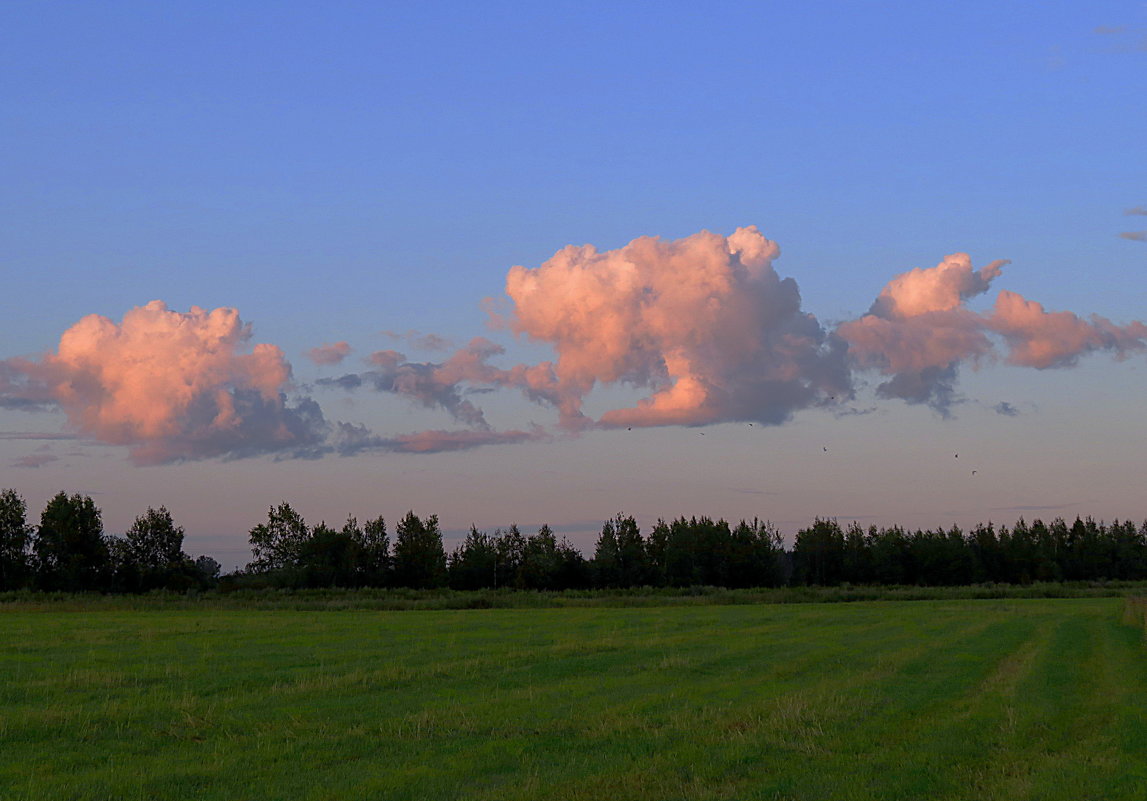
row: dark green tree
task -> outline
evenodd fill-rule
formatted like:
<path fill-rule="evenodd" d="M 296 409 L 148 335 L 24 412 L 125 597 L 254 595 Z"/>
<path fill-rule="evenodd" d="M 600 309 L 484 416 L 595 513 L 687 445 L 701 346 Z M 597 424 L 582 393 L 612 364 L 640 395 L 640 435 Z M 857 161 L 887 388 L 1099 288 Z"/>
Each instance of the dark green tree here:
<path fill-rule="evenodd" d="M 297 567 L 301 550 L 310 533 L 305 521 L 288 503 L 284 502 L 277 506 L 269 509 L 267 522 L 258 524 L 249 531 L 249 541 L 254 559 L 247 565 L 247 571 L 255 573 L 269 573 Z"/>
<path fill-rule="evenodd" d="M 564 590 L 569 589 L 583 589 L 592 586 L 592 573 L 589 561 L 585 558 L 583 554 L 564 537 L 557 545 L 557 551 L 559 562 L 556 583 L 556 589 Z"/>
<path fill-rule="evenodd" d="M 542 590 L 558 589 L 558 576 L 561 560 L 555 535 L 548 524 L 544 524 L 535 535 L 528 537 L 525 544 L 520 575 L 521 584 L 525 589 Z"/>
<path fill-rule="evenodd" d="M 26 505 L 24 499 L 11 488 L 0 492 L 0 591 L 17 589 L 26 586 L 30 578 L 29 549 L 32 533 L 26 517 Z"/>
<path fill-rule="evenodd" d="M 395 534 L 394 557 L 394 581 L 397 586 L 420 589 L 442 587 L 446 582 L 447 560 L 437 516 L 432 515 L 423 520 L 411 511 L 397 524 Z"/>
<path fill-rule="evenodd" d="M 595 585 L 602 587 L 633 587 L 647 584 L 652 574 L 644 540 L 634 517 L 619 514 L 614 518 L 605 522 L 595 547 L 593 567 Z"/>
<path fill-rule="evenodd" d="M 844 551 L 844 534 L 836 520 L 831 520 L 816 518 L 812 527 L 798 531 L 794 545 L 793 556 L 796 579 L 799 583 L 821 585 L 837 585 L 843 580 Z"/>
<path fill-rule="evenodd" d="M 195 568 L 200 577 L 200 581 L 204 586 L 209 587 L 217 583 L 221 573 L 222 567 L 220 563 L 212 557 L 205 555 L 200 555 L 194 561 Z"/>
<path fill-rule="evenodd" d="M 520 588 L 524 586 L 522 572 L 526 556 L 526 539 L 521 533 L 516 524 L 511 524 L 506 532 L 496 531 L 494 537 L 497 555 L 496 570 L 496 587 Z"/>
<path fill-rule="evenodd" d="M 335 531 L 322 521 L 303 542 L 299 549 L 295 582 L 306 587 L 349 587 L 354 585 L 360 553 L 359 541 L 348 531 Z"/>
<path fill-rule="evenodd" d="M 478 530 L 472 525 L 466 537 L 450 556 L 448 562 L 449 584 L 452 588 L 462 590 L 476 590 L 494 586 L 497 555 L 497 544 L 491 536 Z"/>
<path fill-rule="evenodd" d="M 602 531 L 596 542 L 592 563 L 593 582 L 596 587 L 609 588 L 614 588 L 622 586 L 621 560 L 615 528 L 613 520 L 607 520 L 603 525 Z"/>
<path fill-rule="evenodd" d="M 901 527 L 894 526 L 890 528 L 880 528 L 870 527 L 866 537 L 870 555 L 872 581 L 878 584 L 891 585 L 910 583 L 911 565 L 909 537 Z"/>
<path fill-rule="evenodd" d="M 38 585 L 43 589 L 69 591 L 88 591 L 104 589 L 110 581 L 111 566 L 108 545 L 103 533 L 101 513 L 90 497 L 60 492 L 49 501 L 42 513 L 33 548 Z"/>
<path fill-rule="evenodd" d="M 145 576 L 163 577 L 173 572 L 186 572 L 182 570 L 189 557 L 183 551 L 184 529 L 176 525 L 167 509 L 162 506 L 157 510 L 149 507 L 146 513 L 137 517 L 125 535 L 131 558 Z"/>
<path fill-rule="evenodd" d="M 783 545 L 780 533 L 769 523 L 754 519 L 751 523 L 743 520 L 731 531 L 726 569 L 727 587 L 740 587 L 778 586 L 783 580 L 780 558 L 783 553 Z"/>

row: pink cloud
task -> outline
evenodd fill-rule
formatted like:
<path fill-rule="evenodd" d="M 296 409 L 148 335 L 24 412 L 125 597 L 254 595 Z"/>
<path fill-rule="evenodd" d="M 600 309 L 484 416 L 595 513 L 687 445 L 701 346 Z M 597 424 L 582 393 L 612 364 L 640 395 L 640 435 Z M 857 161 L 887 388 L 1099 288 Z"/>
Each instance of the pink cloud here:
<path fill-rule="evenodd" d="M 317 365 L 332 365 L 341 363 L 351 352 L 351 348 L 345 340 L 331 344 L 326 344 L 311 349 L 306 352 L 306 356 Z"/>
<path fill-rule="evenodd" d="M 505 288 L 515 307 L 505 321 L 514 332 L 553 346 L 558 359 L 540 370 L 519 374 L 537 396 L 552 398 L 561 409 L 564 424 L 574 429 L 581 423 L 583 398 L 598 384 L 627 384 L 651 391 L 637 406 L 607 411 L 598 422 L 607 426 L 698 424 L 731 420 L 754 420 L 780 424 L 796 411 L 851 392 L 841 350 L 836 348 L 814 317 L 800 310 L 800 295 L 794 280 L 780 278 L 771 266 L 780 249 L 751 226 L 726 237 L 708 231 L 669 241 L 642 236 L 617 250 L 600 252 L 592 246 L 567 247 L 537 268 L 512 267 Z"/>
<path fill-rule="evenodd" d="M 209 312 L 194 306 L 188 313 L 171 311 L 159 300 L 127 312 L 120 325 L 101 315 L 86 316 L 62 334 L 58 349 L 38 361 L 8 360 L 5 364 L 9 379 L 0 391 L 40 403 L 50 402 L 65 412 L 72 429 L 101 442 L 128 446 L 137 463 L 158 463 L 215 456 L 238 456 L 312 446 L 318 441 L 322 415 L 312 402 L 289 408 L 282 393 L 289 387 L 291 370 L 278 347 L 258 343 L 244 353 L 251 333 L 234 309 L 222 308 Z"/>
<path fill-rule="evenodd" d="M 850 356 L 859 369 L 874 369 L 889 377 L 877 390 L 880 395 L 929 404 L 944 414 L 955 397 L 954 384 L 960 365 L 1000 357 L 999 338 L 1006 347 L 1006 360 L 1013 365 L 1040 368 L 1073 366 L 1080 356 L 1096 351 L 1109 351 L 1120 357 L 1144 348 L 1147 327 L 1137 321 L 1122 327 L 1095 315 L 1088 322 L 1069 312 L 1048 312 L 1039 304 L 1007 290 L 1000 291 L 991 314 L 980 314 L 967 308 L 967 300 L 986 291 L 1007 262 L 994 262 L 976 272 L 967 254 L 954 254 L 933 268 L 912 270 L 893 279 L 882 291 L 866 316 L 840 324 L 836 332 L 849 343 Z"/>
<path fill-rule="evenodd" d="M 956 396 L 954 386 L 958 365 L 967 360 L 977 361 L 991 354 L 993 345 L 985 331 L 982 317 L 965 307 L 968 300 L 987 291 L 1007 262 L 997 261 L 975 271 L 968 254 L 958 253 L 949 256 L 933 268 L 911 270 L 892 279 L 882 290 L 866 315 L 838 326 L 836 333 L 849 343 L 849 354 L 858 368 L 878 370 L 889 379 L 877 387 L 878 394 L 917 403 L 928 403 L 944 414 Z"/>
<path fill-rule="evenodd" d="M 1073 365 L 1081 355 L 1100 350 L 1112 351 L 1118 358 L 1147 347 L 1147 326 L 1139 322 L 1120 327 L 1101 317 L 1093 315 L 1089 322 L 1070 312 L 1046 312 L 1042 305 L 1009 291 L 1000 291 L 992 314 L 985 322 L 986 326 L 1003 337 L 1009 348 L 1008 363 L 1041 369 Z"/>

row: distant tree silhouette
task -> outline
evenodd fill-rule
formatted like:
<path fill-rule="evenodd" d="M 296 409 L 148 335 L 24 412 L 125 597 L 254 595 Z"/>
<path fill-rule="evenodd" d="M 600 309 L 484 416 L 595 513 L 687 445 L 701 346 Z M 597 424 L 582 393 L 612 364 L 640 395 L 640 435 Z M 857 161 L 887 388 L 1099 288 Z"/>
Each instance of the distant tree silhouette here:
<path fill-rule="evenodd" d="M 811 527 L 799 531 L 795 540 L 793 554 L 795 577 L 800 584 L 837 585 L 844 579 L 844 535 L 838 523 L 834 520 L 817 518 Z"/>
<path fill-rule="evenodd" d="M 305 521 L 286 501 L 269 509 L 267 522 L 258 524 L 249 530 L 249 543 L 254 557 L 247 570 L 254 573 L 269 573 L 296 567 L 304 544 L 310 533 Z"/>
<path fill-rule="evenodd" d="M 411 511 L 396 525 L 394 552 L 394 577 L 395 585 L 419 589 L 445 586 L 447 576 L 446 571 L 447 561 L 437 516 L 432 515 L 423 520 Z"/>
<path fill-rule="evenodd" d="M 7 489 L 0 493 L 0 591 L 13 590 L 26 586 L 30 578 L 29 550 L 32 534 L 32 529 L 27 522 L 25 501 L 15 490 Z"/>
<path fill-rule="evenodd" d="M 461 590 L 476 590 L 495 586 L 498 551 L 497 544 L 493 537 L 472 527 L 466 537 L 450 556 L 448 561 L 449 587 Z"/>
<path fill-rule="evenodd" d="M 355 584 L 361 551 L 360 540 L 345 530 L 336 532 L 322 521 L 300 545 L 295 571 L 296 583 L 306 587 L 350 587 Z"/>
<path fill-rule="evenodd" d="M 61 491 L 50 500 L 42 512 L 33 547 L 38 587 L 51 590 L 86 591 L 102 589 L 110 582 L 110 556 L 107 542 L 104 537 L 101 513 L 90 497 L 77 494 L 70 496 Z"/>
<path fill-rule="evenodd" d="M 504 532 L 496 530 L 494 538 L 497 557 L 495 577 L 497 587 L 516 588 L 521 589 L 524 585 L 522 572 L 526 557 L 526 539 L 521 533 L 516 524 L 511 524 L 509 528 Z"/>

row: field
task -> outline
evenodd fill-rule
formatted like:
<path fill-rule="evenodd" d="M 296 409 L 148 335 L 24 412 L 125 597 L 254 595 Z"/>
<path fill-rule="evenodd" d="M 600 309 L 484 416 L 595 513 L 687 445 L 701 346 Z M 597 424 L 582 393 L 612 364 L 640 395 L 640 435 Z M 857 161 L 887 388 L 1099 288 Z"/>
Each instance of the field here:
<path fill-rule="evenodd" d="M 625 608 L 559 608 L 422 611 L 94 610 L 0 611 L 0 798 L 6 799 L 773 799 L 1142 799 L 1147 782 L 1147 654 L 1142 627 L 1128 623 L 1118 597 Z"/>

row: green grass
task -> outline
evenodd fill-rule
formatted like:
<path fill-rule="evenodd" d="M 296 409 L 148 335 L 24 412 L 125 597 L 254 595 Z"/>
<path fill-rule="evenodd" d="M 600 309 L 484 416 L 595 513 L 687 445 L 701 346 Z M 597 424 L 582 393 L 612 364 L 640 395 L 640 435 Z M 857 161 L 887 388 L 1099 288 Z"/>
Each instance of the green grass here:
<path fill-rule="evenodd" d="M 32 611 L 12 603 L 0 615 L 0 799 L 39 799 L 1142 799 L 1147 782 L 1147 655 L 1141 618 L 1119 598 L 962 600 L 817 604 L 331 612 L 203 609 Z"/>
<path fill-rule="evenodd" d="M 1026 585 L 990 584 L 936 587 L 905 585 L 790 586 L 773 588 L 730 589 L 710 586 L 542 591 L 506 589 L 467 591 L 444 589 L 415 590 L 402 588 L 320 589 L 249 589 L 183 593 L 156 591 L 144 595 L 13 591 L 0 593 L 0 610 L 90 611 L 101 610 L 269 610 L 324 611 L 364 610 L 385 611 L 504 608 L 639 607 L 756 604 L 828 603 L 865 601 L 960 600 L 1121 597 L 1147 594 L 1147 582 L 1105 580 L 1090 582 L 1038 582 Z"/>

